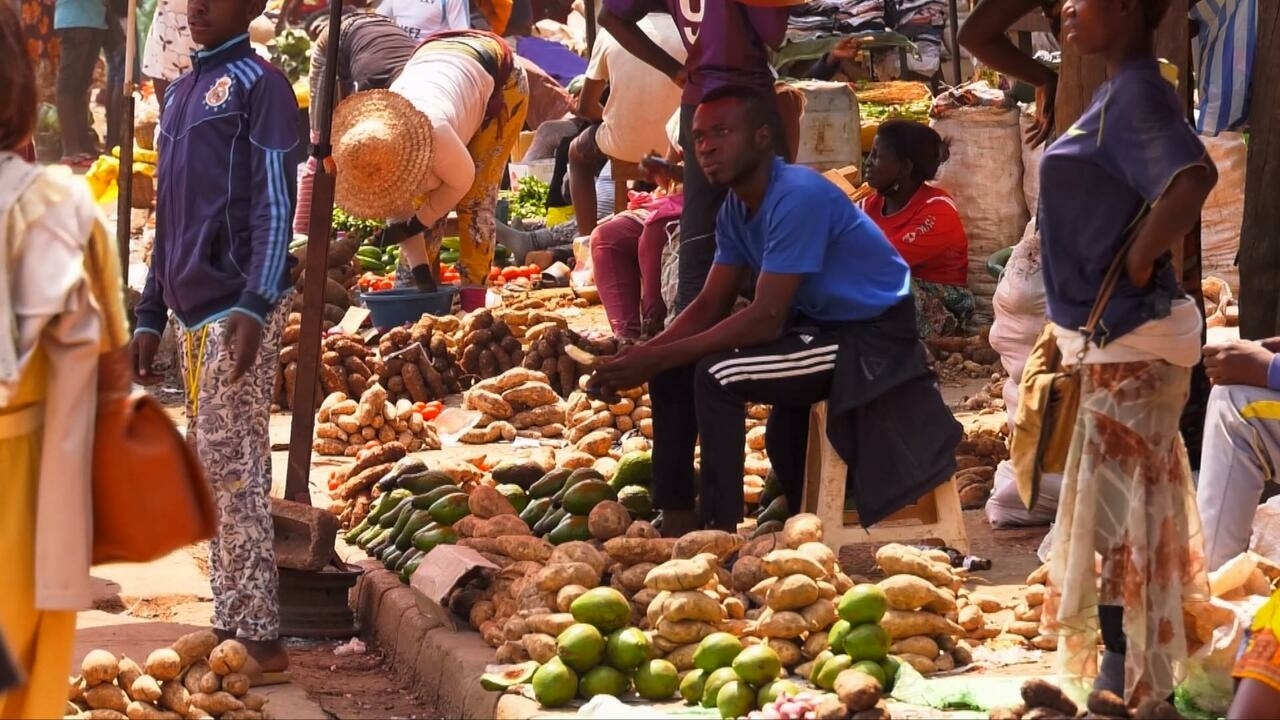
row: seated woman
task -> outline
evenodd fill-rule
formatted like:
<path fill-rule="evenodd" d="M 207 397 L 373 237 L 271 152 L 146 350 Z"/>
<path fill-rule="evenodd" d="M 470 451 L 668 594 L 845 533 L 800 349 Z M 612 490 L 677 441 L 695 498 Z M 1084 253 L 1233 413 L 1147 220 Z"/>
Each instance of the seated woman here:
<path fill-rule="evenodd" d="M 949 154 L 947 143 L 932 128 L 909 121 L 891 120 L 880 126 L 866 164 L 866 181 L 876 192 L 863 202 L 863 209 L 881 229 L 910 266 L 920 337 L 957 334 L 962 331 L 974 309 L 974 297 L 967 288 L 968 242 L 959 214 L 951 197 L 944 191 L 929 184 Z"/>
<path fill-rule="evenodd" d="M 640 161 L 652 181 L 666 189 L 663 193 L 636 194 L 626 210 L 597 225 L 591 235 L 590 247 L 593 275 L 613 333 L 619 338 L 637 340 L 651 337 L 663 329 L 667 311 L 662 294 L 662 255 L 670 236 L 667 228 L 673 223 L 678 227 L 683 205 L 683 195 L 679 185 L 680 166 L 674 163 L 679 160 L 678 112 L 667 124 L 669 146 L 666 163 L 648 156 Z"/>

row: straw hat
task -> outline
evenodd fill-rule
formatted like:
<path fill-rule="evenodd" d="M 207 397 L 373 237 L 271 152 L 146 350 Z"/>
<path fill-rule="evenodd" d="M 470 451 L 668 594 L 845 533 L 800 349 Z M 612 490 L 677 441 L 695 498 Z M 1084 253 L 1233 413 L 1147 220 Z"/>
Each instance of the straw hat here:
<path fill-rule="evenodd" d="M 342 101 L 334 111 L 332 122 L 333 152 L 332 157 L 336 172 L 335 203 L 346 212 L 361 218 L 402 220 L 410 217 L 426 203 L 427 185 L 433 152 L 432 126 L 430 119 L 402 96 L 387 90 L 370 90 L 355 93 Z"/>

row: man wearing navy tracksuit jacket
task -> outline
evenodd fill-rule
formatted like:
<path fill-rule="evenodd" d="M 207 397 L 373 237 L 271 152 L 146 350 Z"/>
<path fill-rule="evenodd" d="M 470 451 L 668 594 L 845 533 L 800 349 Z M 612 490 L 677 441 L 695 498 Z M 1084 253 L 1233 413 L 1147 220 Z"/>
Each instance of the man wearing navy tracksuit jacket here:
<path fill-rule="evenodd" d="M 268 498 L 271 482 L 268 424 L 282 331 L 288 311 L 291 224 L 294 199 L 293 151 L 298 143 L 296 99 L 287 78 L 251 50 L 248 35 L 242 31 L 203 43 L 208 49 L 194 54 L 192 70 L 168 86 L 158 148 L 156 239 L 149 273 L 137 313 L 133 355 L 136 380 L 147 385 L 159 380 L 152 363 L 170 310 L 181 327 L 180 356 L 187 399 L 188 437 L 203 464 L 220 509 L 219 533 L 210 546 L 211 581 L 215 602 L 214 630 L 224 637 L 239 637 L 266 673 L 283 669 L 288 659 L 278 641 L 278 578 L 273 555 L 273 531 Z M 191 27 L 208 35 L 227 22 L 222 5 L 242 5 L 247 15 L 257 3 L 205 3 L 192 0 Z"/>

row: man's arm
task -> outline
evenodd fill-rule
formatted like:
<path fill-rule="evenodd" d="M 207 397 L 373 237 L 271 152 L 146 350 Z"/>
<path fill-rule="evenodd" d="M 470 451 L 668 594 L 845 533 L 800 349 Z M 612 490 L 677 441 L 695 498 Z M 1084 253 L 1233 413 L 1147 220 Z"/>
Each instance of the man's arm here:
<path fill-rule="evenodd" d="M 762 345 L 777 339 L 783 334 L 792 315 L 794 297 L 805 275 L 799 274 L 781 274 L 761 272 L 757 281 L 755 298 L 745 310 L 729 316 L 705 330 L 662 344 L 665 367 L 678 367 L 691 364 L 708 355 L 738 348 Z M 675 330 L 685 316 L 683 312 L 668 331 Z M 656 341 L 668 333 L 664 332 Z M 699 301 L 695 300 L 690 309 Z"/>
<path fill-rule="evenodd" d="M 577 116 L 593 122 L 602 122 L 604 109 L 601 99 L 607 86 L 605 81 L 587 78 L 583 81 L 582 89 L 579 95 L 576 111 Z"/>
<path fill-rule="evenodd" d="M 247 286 L 233 311 L 253 317 L 264 325 L 269 312 L 281 296 L 294 210 L 294 176 L 288 167 L 290 153 L 297 144 L 297 103 L 291 87 L 283 74 L 267 71 L 249 90 L 249 135 L 251 143 L 251 167 L 253 187 L 261 189 L 251 194 L 250 223 L 252 254 Z"/>
<path fill-rule="evenodd" d="M 1036 88 L 1037 115 L 1035 124 L 1029 129 L 1025 140 L 1032 148 L 1047 141 L 1054 131 L 1056 97 L 1058 77 L 1057 73 L 1017 48 L 1006 34 L 1011 26 L 1024 16 L 1039 9 L 1038 0 L 982 0 L 973 10 L 959 31 L 958 42 L 985 65 L 1003 74 L 1023 80 Z"/>
<path fill-rule="evenodd" d="M 671 78 L 679 85 L 683 87 L 685 70 L 684 64 L 672 56 L 651 39 L 637 26 L 635 21 L 626 19 L 614 13 L 606 6 L 599 14 L 599 26 L 610 33 L 621 46 L 633 55 Z"/>

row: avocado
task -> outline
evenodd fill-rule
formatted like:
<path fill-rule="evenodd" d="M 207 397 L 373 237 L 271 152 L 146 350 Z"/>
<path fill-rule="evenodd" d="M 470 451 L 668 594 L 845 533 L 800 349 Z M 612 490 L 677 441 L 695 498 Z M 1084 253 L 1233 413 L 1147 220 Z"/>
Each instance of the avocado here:
<path fill-rule="evenodd" d="M 623 455 L 619 461 L 614 475 L 609 482 L 610 486 L 620 493 L 622 489 L 631 486 L 650 487 L 653 477 L 652 460 L 650 451 L 634 451 Z"/>
<path fill-rule="evenodd" d="M 548 511 L 533 529 L 534 534 L 540 536 L 545 536 L 555 528 L 563 518 L 570 516 L 568 512 L 562 508 L 555 508 Z"/>
<path fill-rule="evenodd" d="M 788 511 L 787 502 L 785 496 L 780 496 L 776 498 L 758 514 L 757 518 L 758 524 L 763 524 L 772 521 L 785 521 L 788 516 Z"/>
<path fill-rule="evenodd" d="M 413 496 L 413 509 L 429 509 L 434 503 L 443 498 L 453 494 L 462 493 L 463 491 L 455 485 L 450 484 L 442 486 L 428 492 Z"/>
<path fill-rule="evenodd" d="M 367 516 L 344 533 L 343 537 L 344 543 L 353 544 L 358 536 L 370 527 L 370 522 L 368 516 Z"/>
<path fill-rule="evenodd" d="M 506 666 L 495 672 L 488 672 L 482 675 L 480 679 L 481 686 L 486 690 L 493 691 L 504 691 L 516 685 L 530 683 L 540 664 L 535 661 L 529 661 L 519 664 Z"/>
<path fill-rule="evenodd" d="M 557 503 L 562 502 L 565 496 L 571 488 L 580 483 L 590 480 L 597 480 L 603 482 L 604 478 L 600 473 L 591 468 L 581 468 L 572 472 L 568 477 L 559 491 L 553 496 Z"/>
<path fill-rule="evenodd" d="M 494 488 L 509 501 L 517 513 L 522 512 L 529 503 L 530 500 L 524 489 L 515 484 L 500 484 Z"/>
<path fill-rule="evenodd" d="M 599 503 L 608 500 L 616 500 L 617 494 L 604 480 L 586 479 L 572 486 L 565 494 L 562 501 L 562 506 L 570 513 L 576 515 L 587 515 Z"/>
<path fill-rule="evenodd" d="M 411 508 L 412 496 L 410 495 L 399 502 L 392 510 L 385 514 L 379 520 L 379 526 L 386 528 L 391 528 L 397 523 L 402 515 Z"/>
<path fill-rule="evenodd" d="M 396 535 L 395 544 L 398 549 L 405 550 L 410 549 L 413 536 L 432 522 L 429 512 L 425 510 L 412 510 L 407 516 L 407 521 Z"/>
<path fill-rule="evenodd" d="M 440 524 L 450 526 L 462 518 L 470 514 L 467 495 L 463 493 L 457 493 L 445 497 L 433 504 L 428 511 L 432 519 Z"/>
<path fill-rule="evenodd" d="M 585 541 L 590 540 L 592 536 L 589 530 L 587 517 L 576 515 L 567 515 L 545 538 L 554 545 L 572 541 Z"/>
<path fill-rule="evenodd" d="M 618 493 L 618 501 L 626 509 L 633 519 L 648 520 L 654 516 L 651 494 L 647 487 L 633 486 L 625 486 Z"/>
<path fill-rule="evenodd" d="M 437 471 L 425 471 L 415 474 L 402 476 L 399 481 L 398 487 L 410 490 L 413 494 L 422 494 L 443 486 L 453 484 L 452 478 L 444 473 Z"/>
<path fill-rule="evenodd" d="M 529 490 L 545 475 L 541 465 L 530 461 L 516 462 L 512 461 L 503 461 L 490 471 L 496 484 L 512 484 L 517 485 L 524 490 Z"/>
<path fill-rule="evenodd" d="M 531 501 L 520 514 L 520 518 L 528 527 L 533 528 L 546 514 L 552 510 L 553 502 L 550 498 L 540 498 Z"/>
<path fill-rule="evenodd" d="M 409 490 L 398 489 L 382 495 L 371 505 L 369 517 L 371 523 L 376 524 L 380 522 L 382 516 L 394 509 L 403 499 L 413 496 Z"/>
<path fill-rule="evenodd" d="M 556 469 L 547 473 L 530 487 L 528 491 L 530 497 L 536 499 L 552 497 L 561 490 L 572 471 L 565 469 Z"/>
<path fill-rule="evenodd" d="M 408 456 L 396 462 L 390 470 L 377 483 L 379 490 L 385 493 L 396 488 L 402 476 L 423 472 L 428 469 L 424 462 L 419 458 Z"/>
<path fill-rule="evenodd" d="M 431 549 L 442 544 L 452 545 L 456 543 L 458 538 L 455 532 L 450 527 L 426 528 L 414 536 L 412 540 L 413 546 L 424 553 L 429 553 Z"/>

